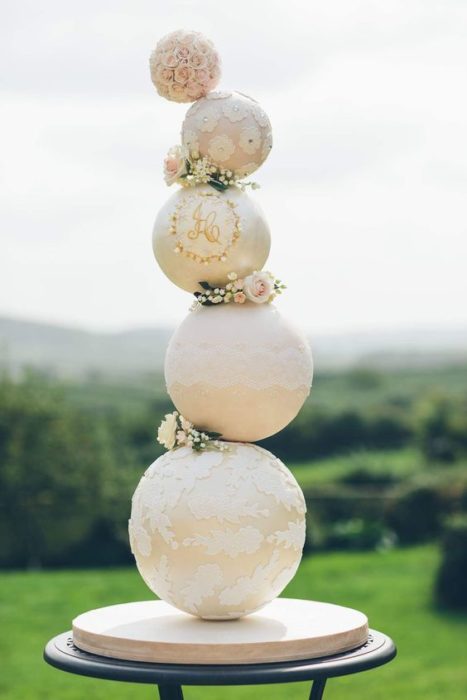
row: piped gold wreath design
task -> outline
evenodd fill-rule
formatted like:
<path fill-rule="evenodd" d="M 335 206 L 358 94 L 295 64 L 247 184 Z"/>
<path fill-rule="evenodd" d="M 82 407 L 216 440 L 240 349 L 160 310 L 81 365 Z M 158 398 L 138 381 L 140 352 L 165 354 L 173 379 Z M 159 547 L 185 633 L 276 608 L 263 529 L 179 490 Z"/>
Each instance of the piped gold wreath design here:
<path fill-rule="evenodd" d="M 204 256 L 186 250 L 182 242 L 178 240 L 173 251 L 199 263 L 206 264 L 214 262 L 225 262 L 229 251 L 237 242 L 241 234 L 241 225 L 240 218 L 236 209 L 236 204 L 233 200 L 220 198 L 216 193 L 203 192 L 196 195 L 202 197 L 212 197 L 225 203 L 231 208 L 235 221 L 234 228 L 231 240 L 220 254 Z M 193 219 L 194 223 L 193 228 L 187 234 L 191 240 L 197 239 L 200 235 L 204 235 L 209 242 L 218 242 L 220 233 L 219 228 L 215 222 L 216 213 L 212 212 L 204 219 L 201 218 L 201 203 L 193 213 Z M 186 197 L 176 205 L 175 210 L 170 217 L 169 235 L 177 236 L 177 225 L 180 210 L 186 205 Z"/>

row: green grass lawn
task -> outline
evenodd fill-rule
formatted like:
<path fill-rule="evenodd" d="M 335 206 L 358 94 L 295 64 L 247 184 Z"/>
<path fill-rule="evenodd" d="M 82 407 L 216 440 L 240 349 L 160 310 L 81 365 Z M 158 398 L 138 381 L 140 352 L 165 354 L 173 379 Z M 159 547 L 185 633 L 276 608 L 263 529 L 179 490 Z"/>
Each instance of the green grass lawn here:
<path fill-rule="evenodd" d="M 304 492 L 311 491 L 314 485 L 328 484 L 337 480 L 346 475 L 351 471 L 363 469 L 373 474 L 389 474 L 398 479 L 407 478 L 428 470 L 420 453 L 415 447 L 407 447 L 402 449 L 392 450 L 368 450 L 356 451 L 349 454 L 335 455 L 305 463 L 287 465 L 294 474 Z"/>
<path fill-rule="evenodd" d="M 398 658 L 386 667 L 346 678 L 330 680 L 327 692 L 328 700 L 360 700 L 364 697 L 379 700 L 459 700 L 467 695 L 467 617 L 440 613 L 431 608 L 431 588 L 439 555 L 433 547 L 425 547 L 378 553 L 320 554 L 304 560 L 297 575 L 285 593 L 291 597 L 319 599 L 359 608 L 368 614 L 371 626 L 384 631 L 394 638 L 399 650 Z M 77 614 L 91 608 L 127 601 L 147 599 L 151 596 L 134 568 L 114 570 L 29 573 L 4 573 L 0 575 L 0 697 L 4 700 L 71 700 L 84 698 L 121 700 L 157 697 L 153 688 L 131 684 L 101 681 L 70 675 L 47 666 L 42 660 L 42 647 L 50 637 L 69 628 L 71 620 Z M 220 688 L 186 688 L 187 700 L 234 699 L 249 700 L 260 696 L 270 700 L 308 698 L 308 684 L 299 683 L 286 686 Z"/>

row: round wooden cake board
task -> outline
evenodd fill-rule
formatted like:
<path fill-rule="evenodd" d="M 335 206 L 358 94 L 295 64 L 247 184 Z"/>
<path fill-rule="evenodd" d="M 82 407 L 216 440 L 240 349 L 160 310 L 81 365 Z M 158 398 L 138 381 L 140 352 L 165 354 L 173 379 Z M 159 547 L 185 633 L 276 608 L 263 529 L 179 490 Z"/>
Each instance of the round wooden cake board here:
<path fill-rule="evenodd" d="M 202 620 L 182 612 L 162 601 L 143 601 L 111 606 L 89 611 L 77 617 L 73 622 L 73 642 L 78 648 L 94 654 L 120 659 L 158 663 L 197 664 L 250 664 L 317 658 L 351 650 L 364 644 L 368 637 L 368 620 L 363 613 L 352 609 L 331 604 L 304 600 L 280 598 L 273 601 L 257 612 L 237 620 L 221 621 Z"/>

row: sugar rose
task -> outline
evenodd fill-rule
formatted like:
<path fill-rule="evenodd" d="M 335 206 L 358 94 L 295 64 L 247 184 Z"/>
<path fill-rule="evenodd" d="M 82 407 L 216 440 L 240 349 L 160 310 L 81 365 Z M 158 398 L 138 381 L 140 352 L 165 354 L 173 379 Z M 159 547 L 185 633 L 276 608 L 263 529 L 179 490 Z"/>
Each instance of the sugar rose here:
<path fill-rule="evenodd" d="M 270 274 L 266 272 L 254 272 L 254 273 L 246 277 L 243 282 L 243 291 L 247 299 L 255 303 L 263 303 L 269 300 L 274 291 L 274 281 Z"/>
<path fill-rule="evenodd" d="M 169 151 L 164 161 L 164 179 L 167 185 L 171 185 L 181 177 L 187 173 L 186 162 L 188 155 L 187 150 L 181 146 L 173 146 Z"/>
<path fill-rule="evenodd" d="M 176 440 L 176 434 L 178 429 L 176 412 L 170 414 L 166 414 L 164 419 L 159 427 L 157 439 L 159 443 L 169 450 L 175 446 Z"/>

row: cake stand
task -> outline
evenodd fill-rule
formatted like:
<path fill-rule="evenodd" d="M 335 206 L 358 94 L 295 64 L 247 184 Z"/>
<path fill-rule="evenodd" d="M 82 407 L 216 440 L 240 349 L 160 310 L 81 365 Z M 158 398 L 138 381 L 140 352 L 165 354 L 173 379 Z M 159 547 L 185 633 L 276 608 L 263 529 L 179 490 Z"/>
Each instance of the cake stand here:
<path fill-rule="evenodd" d="M 310 700 L 320 700 L 328 678 L 356 673 L 383 665 L 393 659 L 396 654 L 395 646 L 391 639 L 380 632 L 368 629 L 365 616 L 357 611 L 324 603 L 290 599 L 277 599 L 260 611 L 240 620 L 221 622 L 204 621 L 182 613 L 161 601 L 142 602 L 107 607 L 85 613 L 74 620 L 73 629 L 50 640 L 45 649 L 44 658 L 52 666 L 71 673 L 98 678 L 158 685 L 161 700 L 183 700 L 182 685 L 218 686 L 281 683 L 313 680 Z"/>

